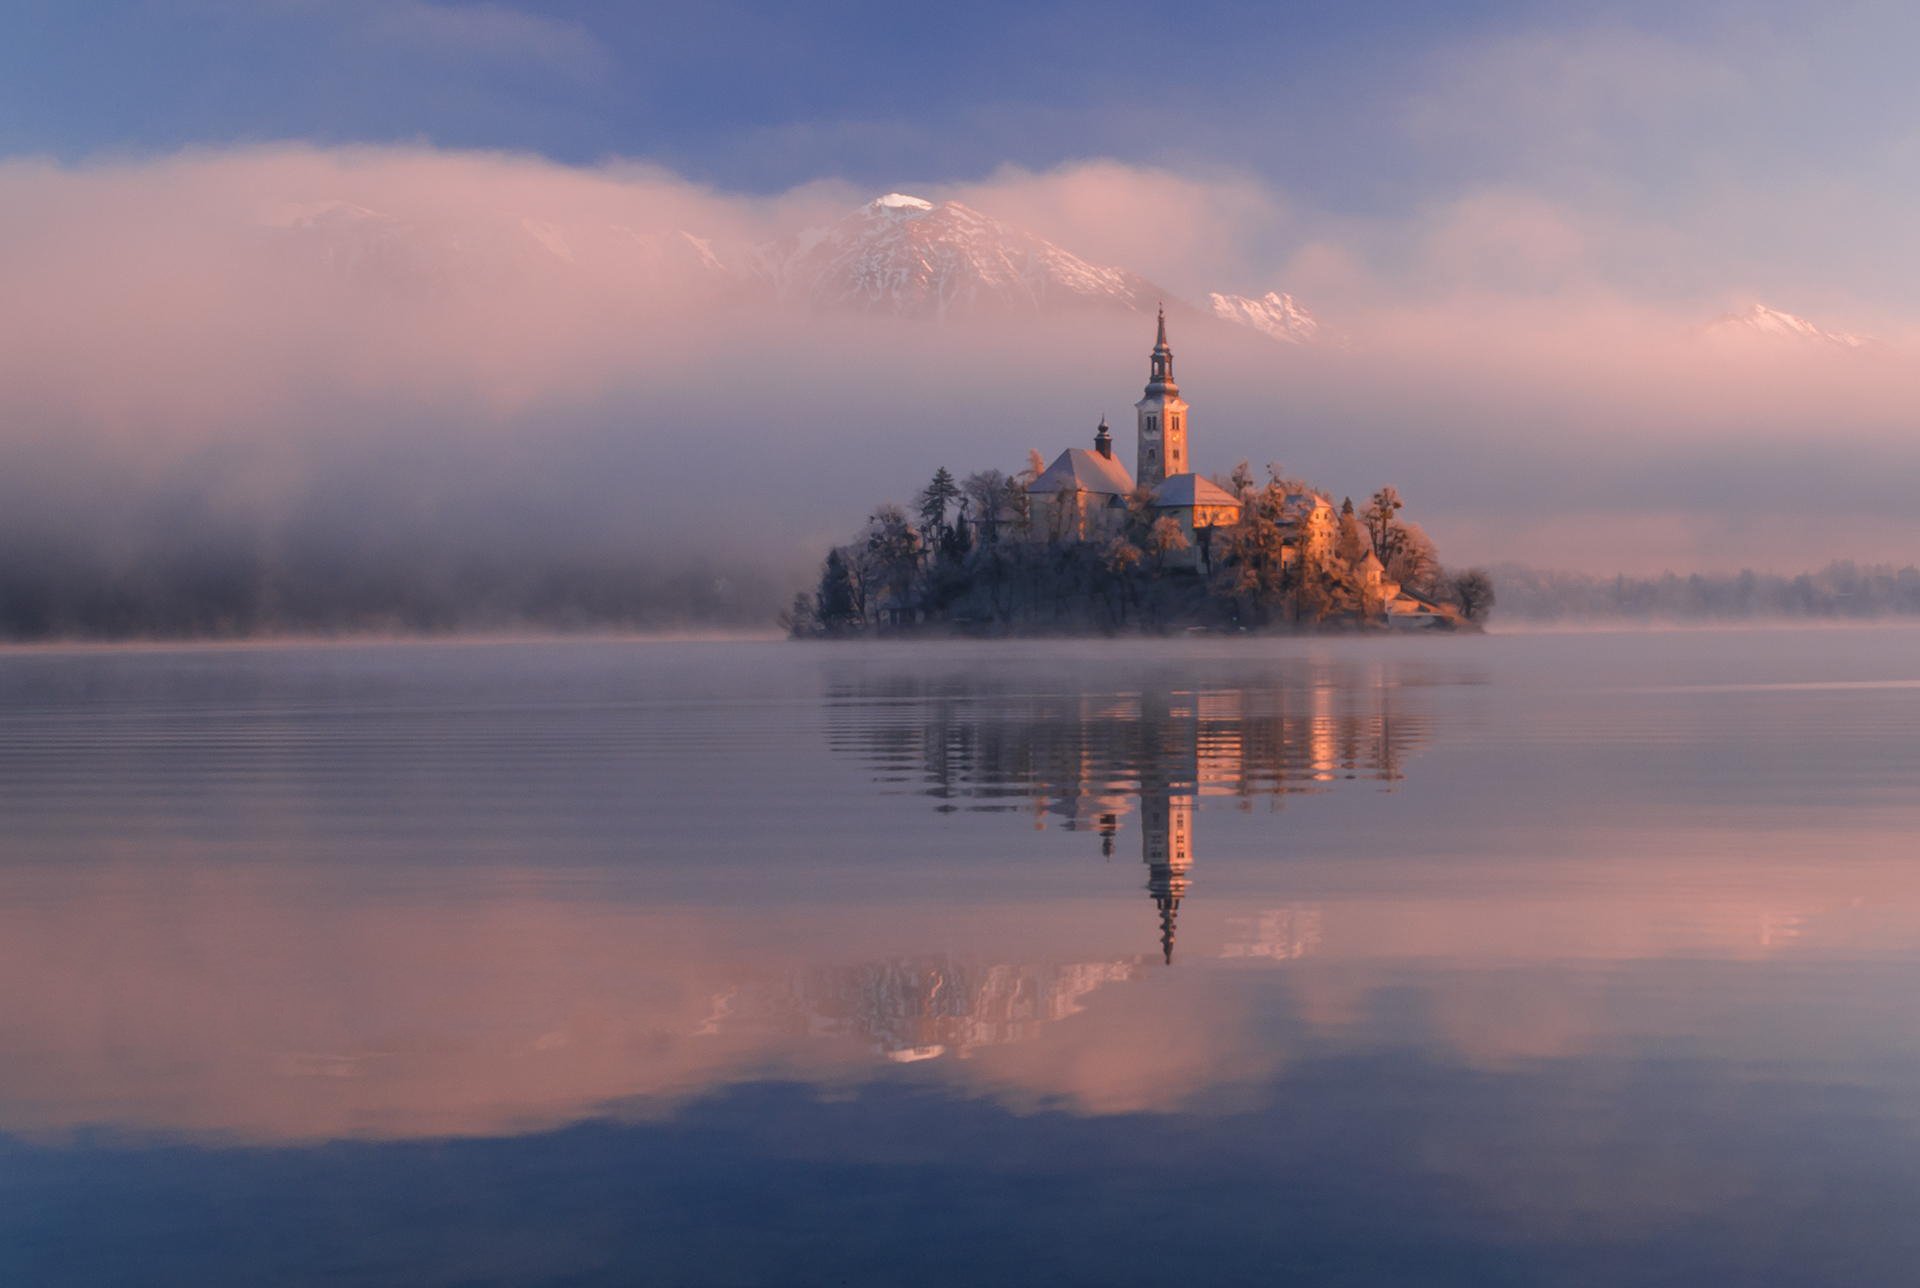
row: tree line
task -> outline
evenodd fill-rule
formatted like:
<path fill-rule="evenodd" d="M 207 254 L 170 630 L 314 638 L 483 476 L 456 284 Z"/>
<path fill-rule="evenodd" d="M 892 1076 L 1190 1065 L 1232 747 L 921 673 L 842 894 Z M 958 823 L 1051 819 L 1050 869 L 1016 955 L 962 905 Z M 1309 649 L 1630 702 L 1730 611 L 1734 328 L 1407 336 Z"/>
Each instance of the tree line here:
<path fill-rule="evenodd" d="M 1536 622 L 1576 622 L 1589 620 L 1682 621 L 1727 621 L 1787 619 L 1860 620 L 1920 615 L 1920 568 L 1890 564 L 1866 565 L 1839 560 L 1811 573 L 1781 574 L 1745 570 L 1735 573 L 1628 577 L 1544 571 L 1516 565 L 1499 566 L 1494 573 L 1505 614 Z"/>

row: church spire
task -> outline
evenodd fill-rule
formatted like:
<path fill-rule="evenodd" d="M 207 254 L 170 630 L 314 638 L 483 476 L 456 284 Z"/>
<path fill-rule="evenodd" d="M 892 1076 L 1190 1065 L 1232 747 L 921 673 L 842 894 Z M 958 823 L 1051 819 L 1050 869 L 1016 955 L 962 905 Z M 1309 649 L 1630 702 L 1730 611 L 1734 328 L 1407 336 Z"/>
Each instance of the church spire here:
<path fill-rule="evenodd" d="M 1135 473 L 1140 484 L 1153 488 L 1169 477 L 1187 472 L 1190 468 L 1187 455 L 1186 405 L 1174 380 L 1173 357 L 1167 337 L 1164 305 L 1158 309 L 1156 341 L 1150 360 L 1150 374 L 1143 399 L 1136 404 L 1139 443 Z"/>
<path fill-rule="evenodd" d="M 1156 343 L 1150 359 L 1150 379 L 1147 389 L 1149 395 L 1159 392 L 1179 393 L 1174 381 L 1172 360 L 1173 356 L 1168 342 L 1164 304 L 1158 310 Z"/>

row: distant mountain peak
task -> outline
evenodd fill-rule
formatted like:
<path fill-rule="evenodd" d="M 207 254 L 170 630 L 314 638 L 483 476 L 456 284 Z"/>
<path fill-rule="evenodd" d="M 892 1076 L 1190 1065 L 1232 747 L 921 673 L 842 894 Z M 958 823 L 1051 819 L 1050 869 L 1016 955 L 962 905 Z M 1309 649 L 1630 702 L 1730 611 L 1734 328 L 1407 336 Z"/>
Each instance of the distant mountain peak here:
<path fill-rule="evenodd" d="M 887 212 L 898 212 L 908 214 L 929 212 L 935 209 L 935 204 L 923 198 L 893 191 L 880 197 L 868 204 L 870 209 Z"/>
<path fill-rule="evenodd" d="M 1029 231 L 999 221 L 955 201 L 938 202 L 894 191 L 865 204 L 832 224 L 761 249 L 758 258 L 764 272 L 786 298 L 804 301 L 815 309 L 940 318 L 974 314 L 1036 314 L 1062 307 L 1094 306 L 1143 313 L 1165 292 L 1125 269 L 1093 264 Z"/>
<path fill-rule="evenodd" d="M 1283 343 L 1306 344 L 1321 338 L 1321 328 L 1318 320 L 1288 293 L 1268 291 L 1264 296 L 1252 297 L 1234 294 L 1210 293 L 1209 300 L 1212 313 L 1218 318 L 1249 327 Z"/>
<path fill-rule="evenodd" d="M 1724 315 L 1708 325 L 1707 332 L 1719 336 L 1756 336 L 1815 344 L 1824 344 L 1853 349 L 1871 348 L 1880 344 L 1874 338 L 1850 332 L 1829 330 L 1802 317 L 1756 302 L 1745 309 Z"/>

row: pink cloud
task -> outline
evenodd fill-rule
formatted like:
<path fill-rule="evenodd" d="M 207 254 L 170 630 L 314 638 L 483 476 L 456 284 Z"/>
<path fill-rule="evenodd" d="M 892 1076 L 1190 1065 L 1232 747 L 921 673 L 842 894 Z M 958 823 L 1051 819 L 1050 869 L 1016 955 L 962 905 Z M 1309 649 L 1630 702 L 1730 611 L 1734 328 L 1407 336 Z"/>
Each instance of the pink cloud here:
<path fill-rule="evenodd" d="M 340 475 L 358 459 L 432 460 L 448 506 L 511 487 L 539 524 L 667 545 L 703 522 L 715 490 L 742 499 L 718 546 L 778 551 L 843 535 L 875 502 L 916 488 L 932 467 L 1017 469 L 1030 446 L 1054 452 L 1136 397 L 1144 345 L 1140 319 L 1121 315 L 919 326 L 799 313 L 762 295 L 754 247 L 837 218 L 865 195 L 830 182 L 763 197 L 723 193 L 637 162 L 583 168 L 506 155 L 406 148 L 272 146 L 70 167 L 23 160 L 0 165 L 0 277 L 11 289 L 0 327 L 0 446 L 21 505 L 49 503 L 35 477 L 108 497 L 203 470 L 197 455 L 217 446 L 247 452 L 249 482 L 229 480 L 233 505 L 257 509 L 312 488 L 316 460 Z M 1919 387 L 1897 322 L 1874 353 L 1705 341 L 1700 329 L 1728 299 L 1639 292 L 1619 267 L 1676 254 L 1675 234 L 1508 188 L 1477 193 L 1403 222 L 1303 212 L 1256 182 L 1094 162 L 938 188 L 1099 261 L 1123 264 L 1177 289 L 1294 289 L 1348 345 L 1288 352 L 1253 334 L 1191 316 L 1176 337 L 1203 470 L 1278 459 L 1342 495 L 1396 482 L 1447 553 L 1452 536 L 1475 559 L 1540 550 L 1533 536 L 1549 526 L 1564 536 L 1552 558 L 1582 567 L 1807 563 L 1887 552 L 1876 491 L 1906 463 Z M 1741 529 L 1758 512 L 1780 522 Z"/>

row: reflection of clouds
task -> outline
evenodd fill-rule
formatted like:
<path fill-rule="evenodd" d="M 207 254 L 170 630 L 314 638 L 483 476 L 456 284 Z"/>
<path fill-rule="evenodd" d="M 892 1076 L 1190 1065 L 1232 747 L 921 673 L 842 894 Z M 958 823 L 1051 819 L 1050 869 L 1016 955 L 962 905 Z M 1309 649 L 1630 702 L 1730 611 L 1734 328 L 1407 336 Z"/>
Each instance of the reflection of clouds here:
<path fill-rule="evenodd" d="M 1313 952 L 1320 942 L 1322 913 L 1321 908 L 1309 906 L 1268 910 L 1249 917 L 1232 917 L 1228 919 L 1230 937 L 1219 954 L 1226 958 L 1261 958 L 1280 961 L 1296 960 Z"/>
<path fill-rule="evenodd" d="M 1805 968 L 1837 956 L 1904 960 L 1920 933 L 1920 897 L 1894 864 L 1750 872 L 1745 897 L 1704 900 L 1699 891 L 1733 884 L 1710 860 L 1668 857 L 1598 892 L 1576 872 L 1514 891 L 1499 867 L 1456 870 L 1445 888 L 1411 894 L 1407 868 L 1369 874 L 1393 893 L 1333 889 L 1340 865 L 1300 859 L 1292 869 L 1313 900 L 1200 918 L 1183 933 L 1187 970 L 1165 970 L 1154 953 L 1100 958 L 1100 944 L 1138 944 L 1138 922 L 1106 901 L 1034 904 L 1015 893 L 970 907 L 964 927 L 945 908 L 840 902 L 807 910 L 673 907 L 519 872 L 473 877 L 462 894 L 426 897 L 352 876 L 327 882 L 309 868 L 176 864 L 6 873 L 0 893 L 0 972 L 28 984 L 0 991 L 0 1131 L 57 1132 L 95 1123 L 254 1140 L 493 1134 L 557 1125 L 623 1102 L 676 1101 L 736 1081 L 777 1075 L 833 1085 L 899 1062 L 1018 1107 L 1051 1105 L 1095 1114 L 1226 1104 L 1301 1054 L 1418 1043 L 1433 1056 L 1489 1071 L 1712 1041 L 1726 1058 L 1794 1062 L 1810 1051 L 1916 1038 L 1902 974 L 1884 974 L 1897 993 L 1878 1000 L 1872 975 L 1839 1006 L 1784 1005 L 1780 990 L 1816 990 L 1838 976 Z M 1677 971 L 1733 971 L 1713 990 L 1663 987 Z M 946 939 L 947 952 L 903 955 L 893 946 Z M 1747 1023 L 1761 1007 L 1788 1020 Z"/>
<path fill-rule="evenodd" d="M 910 960 L 898 959 L 840 967 L 814 967 L 774 981 L 722 994 L 700 1032 L 717 1034 L 732 1029 L 855 1038 L 874 1053 L 902 1063 L 948 1055 L 965 1058 L 979 1049 L 1032 1039 L 1042 1026 L 1083 1012 L 1088 995 L 1106 985 L 1133 979 L 1145 965 L 1144 959 L 1060 964 L 975 964 L 943 956 Z"/>

